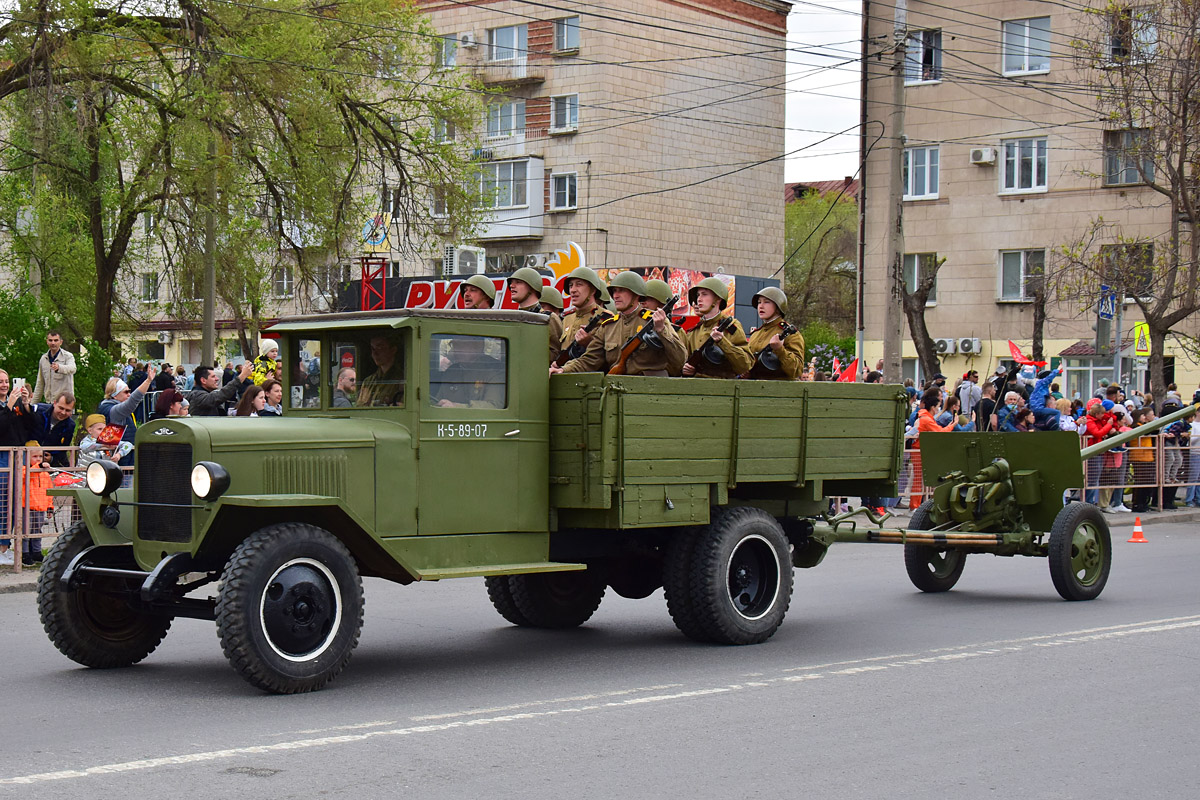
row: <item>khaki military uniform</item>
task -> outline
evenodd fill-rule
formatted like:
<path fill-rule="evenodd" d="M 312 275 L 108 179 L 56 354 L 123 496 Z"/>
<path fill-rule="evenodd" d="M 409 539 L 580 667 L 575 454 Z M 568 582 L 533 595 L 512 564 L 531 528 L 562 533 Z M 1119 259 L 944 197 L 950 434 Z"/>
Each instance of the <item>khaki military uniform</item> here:
<path fill-rule="evenodd" d="M 786 380 L 798 380 L 804 368 L 805 344 L 802 334 L 796 332 L 784 338 L 782 349 L 776 353 L 780 363 L 780 370 L 769 370 L 758 361 L 758 355 L 770 346 L 771 337 L 781 332 L 784 322 L 782 317 L 776 316 L 751 332 L 749 339 L 749 348 L 756 360 L 748 377 L 755 379 Z"/>
<path fill-rule="evenodd" d="M 555 362 L 562 348 L 563 322 L 560 316 L 553 312 L 547 313 L 541 310 L 540 304 L 536 302 L 532 305 L 519 310 L 545 315 L 548 319 L 547 324 L 549 331 L 549 363 Z"/>
<path fill-rule="evenodd" d="M 732 328 L 726 331 L 723 338 L 717 344 L 726 359 L 720 364 L 716 366 L 703 356 L 698 356 L 697 377 L 734 378 L 749 371 L 753 363 L 753 357 L 750 351 L 745 333 L 739 322 L 734 318 Z M 712 331 L 725 316 L 717 315 L 708 320 L 702 320 L 697 326 L 683 334 L 684 344 L 689 356 L 706 343 Z"/>
<path fill-rule="evenodd" d="M 644 316 L 641 308 L 619 316 L 615 321 L 603 323 L 598 329 L 584 354 L 564 364 L 563 373 L 588 372 L 607 372 L 619 361 L 622 348 L 645 325 L 653 326 L 652 320 Z M 664 345 L 662 349 L 643 343 L 625 361 L 625 374 L 663 377 L 679 376 L 686 357 L 682 340 L 671 324 L 667 324 L 659 337 Z"/>
<path fill-rule="evenodd" d="M 566 315 L 562 321 L 562 332 L 560 337 L 559 354 L 554 355 L 556 359 L 574 343 L 576 332 L 586 326 L 596 314 L 602 311 L 601 306 L 594 306 L 586 312 L 581 312 L 577 309 Z"/>

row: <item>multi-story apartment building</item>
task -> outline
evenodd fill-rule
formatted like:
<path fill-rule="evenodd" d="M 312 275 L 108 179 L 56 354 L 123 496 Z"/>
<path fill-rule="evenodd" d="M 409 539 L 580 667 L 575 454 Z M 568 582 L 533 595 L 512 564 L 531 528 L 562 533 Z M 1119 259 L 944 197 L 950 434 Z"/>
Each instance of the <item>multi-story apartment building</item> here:
<path fill-rule="evenodd" d="M 1028 281 L 1031 271 L 1044 266 L 1051 271 L 1064 246 L 1082 237 L 1099 217 L 1108 225 L 1103 235 L 1128 239 L 1161 237 L 1170 229 L 1170 207 L 1165 197 L 1145 187 L 1137 164 L 1123 151 L 1137 132 L 1101 119 L 1089 81 L 1096 80 L 1077 51 L 1083 40 L 1110 51 L 1115 62 L 1138 47 L 1138 30 L 1127 26 L 1141 11 L 1093 13 L 1086 4 L 969 0 L 951 5 L 913 0 L 908 4 L 902 140 L 891 130 L 866 155 L 863 267 L 866 275 L 866 362 L 881 357 L 889 261 L 888 202 L 896 188 L 903 194 L 904 260 L 909 279 L 936 259 L 942 263 L 925 315 L 931 336 L 946 350 L 941 370 L 952 377 L 972 367 L 983 373 L 1009 358 L 1008 339 L 1030 348 L 1035 314 Z M 1048 305 L 1043 355 L 1066 364 L 1067 391 L 1087 393 L 1101 377 L 1112 377 L 1113 356 L 1096 354 L 1094 346 L 1099 284 L 1089 302 L 1087 286 L 1077 298 Z M 864 1 L 864 118 L 886 126 L 893 103 L 892 59 L 894 3 Z M 1124 304 L 1123 375 L 1140 388 L 1145 384 L 1145 361 L 1134 358 L 1131 329 L 1141 317 L 1134 302 Z M 1200 370 L 1168 339 L 1168 377 L 1193 389 Z M 909 377 L 917 373 L 915 351 L 906 329 L 902 352 Z M 903 175 L 889 174 L 889 146 L 903 147 Z M 879 129 L 871 127 L 864 141 L 869 145 Z"/>
<path fill-rule="evenodd" d="M 602 268 L 664 266 L 749 275 L 770 275 L 782 261 L 782 210 L 776 200 L 783 173 L 786 19 L 791 4 L 780 0 L 619 0 L 599 6 L 587 3 L 530 4 L 508 0 L 467 4 L 444 0 L 422 0 L 422 5 L 445 40 L 443 61 L 449 68 L 473 70 L 494 94 L 482 121 L 482 182 L 492 210 L 474 245 L 484 249 L 488 269 L 501 272 L 543 260 L 570 240 L 583 246 L 590 265 Z M 442 253 L 428 253 L 426 263 L 394 263 L 400 274 L 428 274 L 441 267 Z"/>

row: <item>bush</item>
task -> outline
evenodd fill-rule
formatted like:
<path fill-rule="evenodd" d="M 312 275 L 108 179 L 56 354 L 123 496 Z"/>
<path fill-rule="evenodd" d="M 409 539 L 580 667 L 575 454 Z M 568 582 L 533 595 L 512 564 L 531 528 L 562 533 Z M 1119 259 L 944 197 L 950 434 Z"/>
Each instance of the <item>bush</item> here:
<path fill-rule="evenodd" d="M 835 356 L 843 367 L 854 359 L 856 342 L 853 336 L 848 337 L 840 336 L 832 326 L 820 321 L 811 321 L 802 330 L 806 351 L 806 358 L 816 360 L 815 369 L 828 373 L 831 369 Z"/>

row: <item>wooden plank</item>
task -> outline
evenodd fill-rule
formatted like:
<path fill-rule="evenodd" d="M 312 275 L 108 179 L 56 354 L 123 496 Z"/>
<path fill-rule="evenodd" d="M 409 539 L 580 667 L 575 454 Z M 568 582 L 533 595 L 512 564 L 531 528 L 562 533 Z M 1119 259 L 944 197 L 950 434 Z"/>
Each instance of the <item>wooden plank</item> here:
<path fill-rule="evenodd" d="M 883 476 L 888 474 L 890 464 L 881 462 L 880 457 L 814 456 L 810 454 L 805 466 L 805 477 L 848 479 Z"/>

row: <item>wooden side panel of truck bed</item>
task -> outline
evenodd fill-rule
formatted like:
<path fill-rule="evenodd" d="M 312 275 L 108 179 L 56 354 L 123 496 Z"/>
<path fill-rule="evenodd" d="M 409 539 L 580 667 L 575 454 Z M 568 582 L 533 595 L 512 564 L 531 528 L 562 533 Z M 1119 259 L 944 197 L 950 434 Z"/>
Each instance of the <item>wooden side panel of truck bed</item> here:
<path fill-rule="evenodd" d="M 884 493 L 897 478 L 904 408 L 902 391 L 897 386 L 800 382 L 746 381 L 619 377 L 591 374 L 557 376 L 551 380 L 550 499 L 562 523 L 574 527 L 642 527 L 707 522 L 710 505 L 733 502 L 778 501 L 813 502 L 828 494 Z"/>

